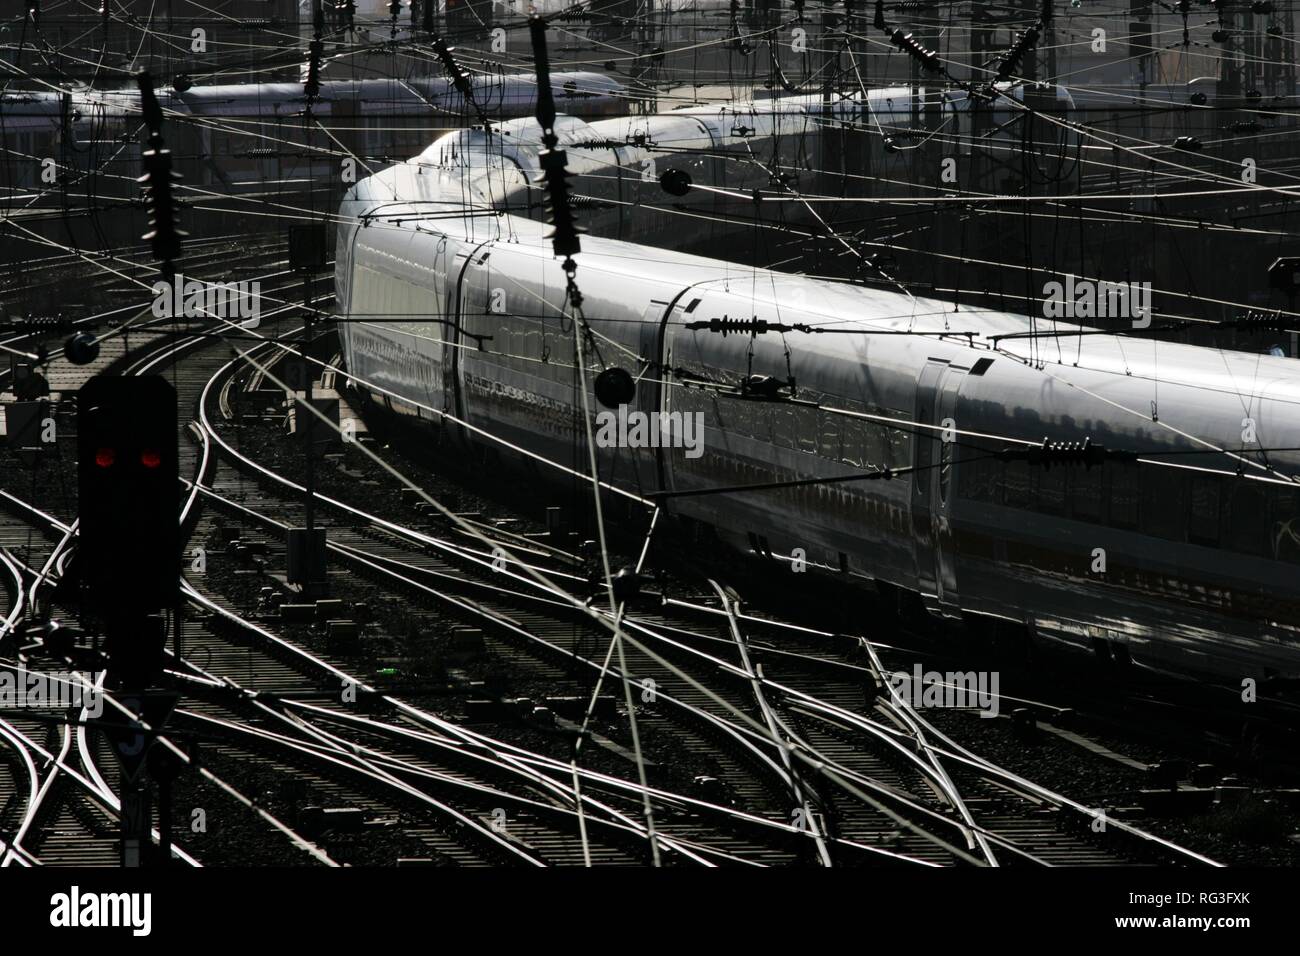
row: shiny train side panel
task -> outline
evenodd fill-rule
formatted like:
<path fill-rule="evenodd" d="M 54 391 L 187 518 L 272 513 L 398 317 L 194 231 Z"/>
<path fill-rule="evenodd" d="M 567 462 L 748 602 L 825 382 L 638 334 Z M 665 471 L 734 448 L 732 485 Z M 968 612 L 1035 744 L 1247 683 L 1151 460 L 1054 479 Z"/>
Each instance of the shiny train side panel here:
<path fill-rule="evenodd" d="M 680 155 L 671 147 L 726 149 L 738 119 L 734 109 L 561 125 L 577 194 L 605 200 L 588 204 L 577 277 L 591 334 L 583 339 L 588 387 L 602 368 L 621 365 L 639 382 L 630 410 L 703 416 L 703 454 L 691 459 L 679 448 L 599 448 L 602 478 L 639 495 L 919 467 L 895 478 L 669 498 L 665 507 L 739 547 L 788 562 L 797 548 L 813 568 L 914 594 L 933 614 L 959 622 L 1002 621 L 1031 635 L 1148 666 L 1235 681 L 1300 678 L 1300 531 L 1295 483 L 1300 444 L 1300 374 L 1292 360 L 1100 335 L 1074 341 L 1068 361 L 1030 338 L 989 339 L 1029 329 L 1026 316 L 970 310 L 908 294 L 786 275 L 655 248 L 692 229 L 691 203 L 708 208 L 711 194 L 698 189 L 672 207 L 641 170 Z M 575 385 L 573 320 L 565 309 L 564 276 L 551 250 L 532 189 L 539 146 L 535 123 L 518 121 L 496 138 L 465 131 L 447 135 L 417 157 L 359 183 L 342 205 L 336 257 L 342 345 L 354 384 L 399 413 L 425 418 L 447 440 L 491 450 L 507 467 L 557 476 L 540 459 L 569 463 L 587 434 Z M 994 456 L 1011 443 L 1045 439 L 1091 441 L 1139 453 L 1139 461 L 1047 468 Z M 797 101 L 754 107 L 744 149 L 754 149 L 816 116 Z M 861 333 L 718 334 L 686 324 L 723 316 Z M 793 384 L 794 403 L 742 395 L 753 375 Z M 657 206 L 657 214 L 629 217 L 617 211 L 627 202 Z M 712 182 L 705 158 L 691 170 L 695 182 Z M 644 144 L 627 135 L 629 122 L 645 126 Z"/>

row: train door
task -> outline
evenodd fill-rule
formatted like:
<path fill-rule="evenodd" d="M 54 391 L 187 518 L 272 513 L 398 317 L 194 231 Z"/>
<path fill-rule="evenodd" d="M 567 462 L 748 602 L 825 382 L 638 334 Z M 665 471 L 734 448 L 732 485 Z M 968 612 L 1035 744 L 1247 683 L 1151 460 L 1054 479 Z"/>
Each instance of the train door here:
<path fill-rule="evenodd" d="M 472 265 L 482 265 L 487 257 L 486 242 L 474 245 L 463 244 L 452 253 L 450 243 L 443 253 L 443 260 L 447 271 L 444 314 L 446 321 L 441 330 L 444 343 L 443 356 L 444 411 L 461 422 L 465 422 L 465 405 L 461 379 L 461 351 L 465 340 L 461 333 L 465 317 L 470 310 L 467 305 L 472 286 L 468 274 Z M 469 433 L 462 426 L 455 426 L 450 433 L 459 435 L 462 440 L 469 441 Z"/>
<path fill-rule="evenodd" d="M 951 518 L 951 507 L 956 491 L 956 474 L 959 444 L 957 440 L 955 415 L 958 393 L 965 370 L 949 366 L 942 376 L 937 387 L 936 420 L 941 429 L 939 436 L 935 474 L 932 484 L 932 515 L 935 558 L 935 577 L 940 608 L 943 613 L 955 615 L 959 612 L 959 605 L 956 569 L 955 542 Z"/>
<path fill-rule="evenodd" d="M 939 612 L 955 614 L 958 606 L 954 545 L 950 516 L 950 506 L 955 490 L 955 444 L 952 433 L 944 430 L 955 425 L 954 416 L 957 394 L 963 370 L 951 367 L 946 361 L 931 359 L 925 365 L 917 382 L 914 420 L 918 429 L 914 440 L 911 515 L 917 585 L 923 597 L 935 599 Z"/>
<path fill-rule="evenodd" d="M 453 349 L 449 343 L 451 326 L 448 322 L 448 286 L 454 282 L 449 275 L 452 255 L 448 237 L 438 237 L 426 274 L 430 288 L 419 290 L 414 310 L 420 317 L 428 319 L 428 324 L 419 326 L 428 350 L 431 365 L 430 390 L 427 400 L 429 407 L 436 410 L 448 411 L 450 391 L 447 375 L 449 361 L 447 356 Z M 437 423 L 443 423 L 442 418 L 436 418 Z"/>
<path fill-rule="evenodd" d="M 635 372 L 637 379 L 635 409 L 644 413 L 653 421 L 655 413 L 660 411 L 662 381 L 665 377 L 661 366 L 663 324 L 671 303 L 664 300 L 652 299 L 643 314 L 638 343 L 640 366 Z M 647 449 L 639 459 L 638 478 L 642 491 L 663 488 L 662 449 Z"/>
<path fill-rule="evenodd" d="M 914 414 L 913 418 L 916 428 L 913 441 L 911 520 L 917 586 L 923 595 L 930 595 L 936 592 L 931 487 L 937 438 L 931 427 L 935 423 L 937 386 L 948 366 L 946 362 L 931 360 L 926 363 L 917 381 Z"/>

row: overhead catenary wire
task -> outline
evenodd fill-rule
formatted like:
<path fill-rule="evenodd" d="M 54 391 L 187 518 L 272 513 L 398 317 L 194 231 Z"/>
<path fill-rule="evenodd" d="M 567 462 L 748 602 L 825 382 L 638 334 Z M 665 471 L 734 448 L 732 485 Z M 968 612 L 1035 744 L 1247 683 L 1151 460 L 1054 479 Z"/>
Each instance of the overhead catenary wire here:
<path fill-rule="evenodd" d="M 583 327 L 586 323 L 579 320 L 574 322 L 574 349 L 578 356 L 574 364 L 575 376 L 581 380 L 582 393 L 585 399 L 587 392 L 585 377 L 586 362 L 582 359 L 582 353 L 586 331 Z M 593 457 L 591 464 L 590 475 L 583 477 L 589 480 L 591 486 L 596 493 L 597 508 L 599 505 L 599 496 L 602 483 Z M 619 669 L 623 676 L 626 685 L 628 674 L 626 666 L 620 660 Z M 570 295 L 568 299 L 569 304 L 576 310 L 581 306 L 581 299 L 574 303 L 574 296 Z M 242 339 L 235 337 L 244 335 L 244 333 L 236 333 L 232 330 L 228 332 L 236 343 Z M 588 421 L 588 430 L 590 427 L 590 409 L 584 409 L 585 415 Z M 814 202 L 824 201 L 826 197 L 807 197 Z M 605 557 L 607 584 L 609 576 L 608 558 Z M 592 444 L 590 433 L 588 433 L 587 445 L 589 450 Z M 618 640 L 618 628 L 613 631 L 615 640 Z M 644 779 L 642 783 L 648 799 L 649 788 L 644 786 Z M 309 210 L 299 210 L 304 214 L 309 213 Z M 1178 174 L 1175 172 L 1170 172 L 1171 176 Z M 602 555 L 605 550 L 602 546 Z M 868 330 L 865 334 L 871 334 Z M 611 643 L 611 649 L 615 645 Z M 653 837 L 651 839 L 653 846 Z M 271 208 L 267 206 L 263 208 Z"/>

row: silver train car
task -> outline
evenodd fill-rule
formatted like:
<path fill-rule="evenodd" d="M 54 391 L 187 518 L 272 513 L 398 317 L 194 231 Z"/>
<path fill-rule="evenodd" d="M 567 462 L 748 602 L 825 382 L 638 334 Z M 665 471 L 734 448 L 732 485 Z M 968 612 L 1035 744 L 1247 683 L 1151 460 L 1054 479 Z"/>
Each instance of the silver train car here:
<path fill-rule="evenodd" d="M 0 200 L 32 202 L 40 191 L 54 193 L 56 188 L 85 188 L 85 177 L 111 178 L 106 171 L 115 153 L 119 152 L 128 119 L 125 109 L 119 104 L 98 100 L 92 101 L 79 94 L 35 91 L 0 95 Z M 95 186 L 111 185 L 95 180 Z"/>
<path fill-rule="evenodd" d="M 902 200 L 952 191 L 942 180 L 941 157 L 950 156 L 960 163 L 971 162 L 975 108 L 980 111 L 979 153 L 999 157 L 1021 148 L 1016 101 L 1025 98 L 1021 87 L 987 105 L 976 107 L 963 91 L 888 86 L 825 103 L 820 95 L 799 95 L 748 102 L 681 107 L 665 112 L 588 122 L 571 115 L 557 119 L 585 228 L 595 234 L 653 244 L 670 238 L 674 246 L 715 244 L 758 225 L 770 230 L 831 215 L 832 210 L 802 201 L 804 192 L 822 197 L 850 195 Z M 543 216 L 543 194 L 531 185 L 539 175 L 540 130 L 532 118 L 503 122 L 496 130 L 462 129 L 443 136 L 411 162 L 423 169 L 445 169 L 501 193 L 511 213 L 538 219 Z M 669 170 L 709 189 L 672 192 L 664 179 Z M 1064 88 L 1047 87 L 1065 115 L 1072 104 Z M 755 191 L 774 202 L 756 211 Z M 1067 137 L 1059 148 L 1072 155 L 1076 143 Z M 918 163 L 918 149 L 933 162 Z"/>
<path fill-rule="evenodd" d="M 424 147 L 440 133 L 478 120 L 479 110 L 494 123 L 534 111 L 537 81 L 531 74 L 477 74 L 472 80 L 474 104 L 469 104 L 445 77 L 325 80 L 308 122 L 301 83 L 224 84 L 158 92 L 166 117 L 164 137 L 179 179 L 182 226 L 194 236 L 281 231 L 284 220 L 265 214 L 266 209 L 333 209 L 352 182 Z M 101 249 L 137 243 L 145 228 L 142 217 L 116 214 L 140 200 L 141 125 L 138 91 L 35 92 L 0 95 L 0 202 L 3 212 L 52 241 Z M 552 72 L 552 96 L 568 112 L 594 118 L 625 112 L 627 106 L 622 84 L 601 73 Z M 32 254 L 26 233 L 0 234 L 0 259 L 19 261 Z"/>
<path fill-rule="evenodd" d="M 791 101 L 589 123 L 558 121 L 586 226 L 576 276 L 590 333 L 582 339 L 588 389 L 601 370 L 620 365 L 636 380 L 635 396 L 624 411 L 703 423 L 699 447 L 598 447 L 601 478 L 716 533 L 738 548 L 913 595 L 933 614 L 971 627 L 991 623 L 1116 660 L 1225 682 L 1300 678 L 1300 485 L 1300 368 L 1291 360 L 1110 335 L 1068 336 L 1076 327 L 1057 321 L 1055 339 L 1035 338 L 1029 317 L 738 265 L 654 247 L 715 226 L 703 216 L 719 195 L 699 189 L 674 210 L 645 162 L 671 162 L 703 182 L 720 153 L 768 183 L 771 163 L 748 164 L 790 124 L 820 122 L 807 102 Z M 341 343 L 353 386 L 397 412 L 428 420 L 442 440 L 466 443 L 523 470 L 549 475 L 587 439 L 564 276 L 530 196 L 540 144 L 536 125 L 522 120 L 490 138 L 469 131 L 449 134 L 421 155 L 357 183 L 342 203 L 335 260 Z M 1032 463 L 1027 449 L 1046 440 L 1094 442 L 1127 453 L 1086 466 Z M 719 334 L 707 322 L 726 319 L 780 324 L 782 332 Z M 893 478 L 787 484 L 798 480 L 843 478 L 886 469 Z M 709 491 L 772 482 L 788 483 L 778 489 Z"/>
<path fill-rule="evenodd" d="M 444 77 L 325 80 L 312 110 L 313 123 L 305 124 L 303 84 L 285 82 L 205 85 L 158 92 L 169 121 L 164 134 L 185 187 L 199 187 L 232 194 L 272 190 L 284 182 L 303 184 L 340 182 L 340 159 L 345 153 L 358 159 L 362 169 L 385 165 L 424 147 L 436 132 L 476 121 L 478 109 L 495 121 L 531 114 L 536 104 L 536 78 L 530 74 L 478 74 L 471 78 L 473 105 Z M 28 92 L 0 96 L 0 196 L 49 186 L 49 163 L 72 191 L 84 190 L 89 175 L 99 195 L 136 196 L 140 149 L 123 145 L 139 138 L 139 92 L 128 88 L 118 91 Z M 621 83 L 597 72 L 552 72 L 552 95 L 567 113 L 595 118 L 624 113 L 627 101 Z"/>

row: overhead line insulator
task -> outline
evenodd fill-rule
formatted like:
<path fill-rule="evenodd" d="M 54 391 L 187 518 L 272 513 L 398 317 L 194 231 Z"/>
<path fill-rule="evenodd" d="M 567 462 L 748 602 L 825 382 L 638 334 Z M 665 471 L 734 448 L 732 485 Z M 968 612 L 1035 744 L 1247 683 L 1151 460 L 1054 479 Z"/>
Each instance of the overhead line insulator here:
<path fill-rule="evenodd" d="M 1300 326 L 1300 319 L 1278 312 L 1260 312 L 1252 311 L 1235 319 L 1219 323 L 1220 327 L 1231 327 L 1241 329 L 1248 332 L 1267 332 L 1282 333 Z"/>
<path fill-rule="evenodd" d="M 555 254 L 568 259 L 581 250 L 579 235 L 582 231 L 577 225 L 570 200 L 566 151 L 550 148 L 538 156 L 543 172 L 538 181 L 545 188 L 547 216 L 552 227 L 546 238 L 551 238 Z"/>
<path fill-rule="evenodd" d="M 684 325 L 686 329 L 694 331 L 707 331 L 726 335 L 733 333 L 756 335 L 772 332 L 812 332 L 811 327 L 803 324 L 788 324 L 777 322 L 772 322 L 754 317 L 746 319 L 724 317 L 689 322 Z"/>
<path fill-rule="evenodd" d="M 911 33 L 906 33 L 901 29 L 894 29 L 890 34 L 890 39 L 893 44 L 918 62 L 922 68 L 930 72 L 937 72 L 942 68 L 937 53 L 922 46 Z"/>
<path fill-rule="evenodd" d="M 321 90 L 321 75 L 324 48 L 320 35 L 315 35 L 308 45 L 307 76 L 304 83 L 304 94 L 309 101 L 317 98 Z"/>
<path fill-rule="evenodd" d="M 1015 43 L 1011 49 L 999 64 L 996 76 L 996 81 L 1007 81 L 1019 70 L 1023 60 L 1030 50 L 1038 42 L 1040 35 L 1039 25 L 1035 24 L 1019 34 Z"/>
<path fill-rule="evenodd" d="M 335 13 L 340 27 L 344 30 L 350 30 L 354 27 L 356 6 L 355 0 L 339 0 L 334 6 Z"/>
<path fill-rule="evenodd" d="M 541 17 L 533 16 L 529 23 L 538 93 L 535 116 L 542 129 L 543 142 L 546 148 L 538 158 L 543 173 L 538 181 L 545 189 L 547 217 L 552 227 L 548 235 L 556 255 L 565 257 L 565 268 L 572 276 L 572 256 L 580 251 L 580 229 L 577 225 L 570 200 L 566 152 L 557 148 L 559 139 L 554 130 L 556 113 L 551 85 L 548 48 L 545 35 L 546 23 Z"/>
<path fill-rule="evenodd" d="M 150 131 L 146 150 L 141 154 L 144 173 L 137 181 L 144 186 L 150 229 L 142 238 L 150 243 L 154 256 L 162 262 L 162 274 L 169 279 L 174 275 L 174 261 L 180 257 L 184 232 L 177 227 L 176 212 L 172 190 L 173 183 L 181 178 L 173 169 L 170 151 L 164 147 L 161 131 L 163 119 L 161 108 L 155 96 L 152 78 L 147 71 L 141 71 L 137 76 L 144 120 Z"/>
<path fill-rule="evenodd" d="M 490 121 L 486 114 L 477 103 L 469 75 L 461 69 L 453 54 L 454 48 L 448 47 L 445 40 L 439 36 L 434 38 L 432 47 L 454 87 L 461 95 L 466 105 L 473 109 L 486 130 L 490 128 Z M 547 91 L 549 95 L 549 85 Z"/>
<path fill-rule="evenodd" d="M 1025 461 L 1032 465 L 1042 466 L 1047 471 L 1053 466 L 1083 465 L 1086 470 L 1109 461 L 1134 462 L 1138 456 L 1134 452 L 1112 449 L 1091 442 L 1090 437 L 1080 441 L 1052 441 L 1045 438 L 1040 445 L 1006 449 L 997 453 L 996 457 L 1005 461 Z"/>

